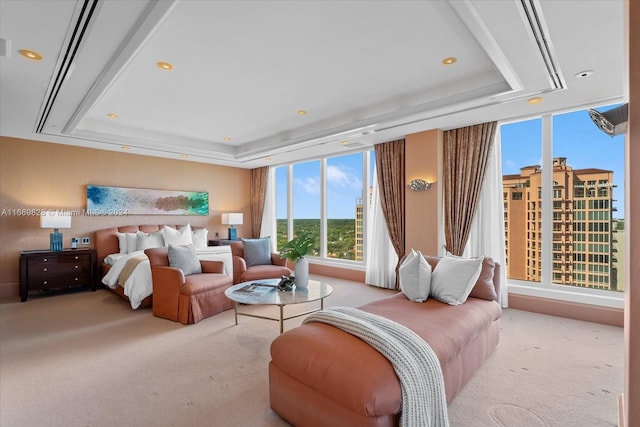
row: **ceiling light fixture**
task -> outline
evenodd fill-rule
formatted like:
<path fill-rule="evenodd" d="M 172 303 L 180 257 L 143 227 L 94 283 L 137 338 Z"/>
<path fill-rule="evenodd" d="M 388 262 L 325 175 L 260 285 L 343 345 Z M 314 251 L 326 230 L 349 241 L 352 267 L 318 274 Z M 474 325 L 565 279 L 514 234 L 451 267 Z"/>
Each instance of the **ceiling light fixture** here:
<path fill-rule="evenodd" d="M 157 67 L 164 70 L 171 70 L 173 69 L 173 65 L 170 63 L 161 61 L 156 63 Z"/>
<path fill-rule="evenodd" d="M 128 146 L 121 146 L 121 149 L 126 151 L 130 149 L 130 147 Z"/>
<path fill-rule="evenodd" d="M 299 115 L 303 115 L 302 116 L 307 114 L 307 111 L 305 110 L 298 110 L 297 114 L 298 113 Z"/>
<path fill-rule="evenodd" d="M 112 119 L 117 119 L 119 117 L 118 114 L 114 113 L 108 113 L 107 116 L 108 117 Z"/>
<path fill-rule="evenodd" d="M 457 63 L 457 58 L 455 57 L 447 57 L 442 60 L 442 64 L 446 65 L 450 65 L 455 63 L 456 61 Z"/>
<path fill-rule="evenodd" d="M 229 137 L 224 137 L 223 140 L 227 142 L 230 142 L 232 139 Z"/>
<path fill-rule="evenodd" d="M 266 156 L 265 161 L 270 162 L 272 161 L 272 158 L 271 157 L 267 157 Z"/>
<path fill-rule="evenodd" d="M 181 157 L 186 159 L 187 158 L 190 156 L 187 154 L 182 154 Z"/>
<path fill-rule="evenodd" d="M 339 143 L 344 146 L 345 146 L 349 144 L 349 142 L 350 141 L 344 140 Z"/>
<path fill-rule="evenodd" d="M 42 56 L 38 52 L 26 49 L 22 49 L 18 51 L 22 56 L 26 58 L 31 60 L 38 61 L 42 60 Z"/>
<path fill-rule="evenodd" d="M 527 103 L 532 104 L 537 104 L 542 102 L 543 98 L 541 97 L 535 97 L 527 100 Z"/>

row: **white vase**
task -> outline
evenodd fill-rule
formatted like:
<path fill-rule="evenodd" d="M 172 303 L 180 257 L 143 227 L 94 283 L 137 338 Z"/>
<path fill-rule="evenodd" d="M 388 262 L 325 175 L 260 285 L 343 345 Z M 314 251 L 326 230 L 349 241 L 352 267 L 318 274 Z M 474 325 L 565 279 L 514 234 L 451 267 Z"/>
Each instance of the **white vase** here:
<path fill-rule="evenodd" d="M 308 287 L 309 265 L 307 258 L 302 257 L 297 260 L 294 268 L 295 280 L 295 285 L 297 289 L 305 289 Z"/>

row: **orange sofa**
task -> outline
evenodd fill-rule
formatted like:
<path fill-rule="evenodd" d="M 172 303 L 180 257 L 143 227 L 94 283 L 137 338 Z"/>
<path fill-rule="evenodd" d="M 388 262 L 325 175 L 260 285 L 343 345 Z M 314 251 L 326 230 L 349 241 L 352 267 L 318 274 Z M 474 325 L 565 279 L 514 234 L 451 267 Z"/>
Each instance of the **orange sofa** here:
<path fill-rule="evenodd" d="M 355 336 L 324 323 L 309 322 L 278 336 L 271 345 L 271 361 L 269 365 L 270 404 L 272 409 L 287 421 L 297 426 L 397 426 L 402 408 L 401 385 L 392 365 L 383 355 Z M 447 403 L 451 401 L 495 349 L 499 340 L 501 307 L 497 300 L 500 294 L 499 265 L 485 257 L 481 274 L 470 296 L 464 304 L 452 306 L 430 298 L 424 303 L 413 303 L 402 293 L 364 305 L 360 309 L 395 321 L 413 330 L 431 346 L 439 360 L 443 373 Z M 434 267 L 440 259 L 428 256 L 427 261 Z"/>

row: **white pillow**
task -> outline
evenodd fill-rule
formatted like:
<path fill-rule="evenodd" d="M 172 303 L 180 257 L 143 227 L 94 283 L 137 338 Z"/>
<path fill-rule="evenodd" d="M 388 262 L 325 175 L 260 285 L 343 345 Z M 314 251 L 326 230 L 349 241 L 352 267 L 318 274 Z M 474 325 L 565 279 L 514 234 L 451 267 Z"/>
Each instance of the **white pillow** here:
<path fill-rule="evenodd" d="M 422 302 L 427 301 L 430 291 L 432 272 L 431 266 L 425 259 L 421 253 L 412 249 L 410 253 L 399 267 L 399 280 L 400 288 L 407 298 L 415 302 Z"/>
<path fill-rule="evenodd" d="M 184 245 L 193 244 L 192 232 L 190 224 L 185 225 L 179 230 L 178 230 L 166 225 L 161 230 L 164 236 L 164 245 L 168 247 L 170 244 L 177 245 Z"/>
<path fill-rule="evenodd" d="M 151 233 L 146 233 L 139 231 L 135 234 L 137 234 L 137 245 L 136 247 L 138 251 L 147 249 L 152 248 L 160 247 L 164 246 L 164 242 L 163 233 L 159 231 Z"/>
<path fill-rule="evenodd" d="M 124 254 L 133 252 L 137 250 L 137 237 L 136 233 L 123 233 L 117 232 L 116 235 L 118 239 L 119 243 L 119 253 Z"/>
<path fill-rule="evenodd" d="M 432 273 L 430 295 L 434 298 L 442 302 L 452 305 L 458 305 L 462 304 L 466 301 L 474 286 L 481 272 L 483 259 L 482 257 L 470 259 L 448 256 L 444 256 L 438 263 Z"/>
<path fill-rule="evenodd" d="M 192 237 L 193 243 L 195 248 L 201 248 L 208 247 L 208 231 L 205 227 L 200 229 L 196 229 L 192 230 Z"/>

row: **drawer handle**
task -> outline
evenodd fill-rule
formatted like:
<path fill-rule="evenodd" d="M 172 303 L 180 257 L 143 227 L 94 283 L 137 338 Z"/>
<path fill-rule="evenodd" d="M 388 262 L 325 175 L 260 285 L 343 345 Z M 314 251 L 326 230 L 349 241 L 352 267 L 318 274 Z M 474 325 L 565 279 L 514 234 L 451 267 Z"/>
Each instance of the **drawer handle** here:
<path fill-rule="evenodd" d="M 77 265 L 75 265 L 74 268 L 77 269 L 80 267 Z"/>
<path fill-rule="evenodd" d="M 49 259 L 45 258 L 44 257 L 43 262 L 47 262 L 48 260 Z"/>
<path fill-rule="evenodd" d="M 80 258 L 77 256 L 75 256 L 75 260 L 78 260 Z"/>
<path fill-rule="evenodd" d="M 76 278 L 73 279 L 76 281 L 78 281 L 80 279 L 76 277 Z"/>
<path fill-rule="evenodd" d="M 45 285 L 48 283 L 46 280 L 42 283 Z"/>
<path fill-rule="evenodd" d="M 49 270 L 47 268 L 43 268 L 43 271 L 47 272 L 45 271 Z"/>

